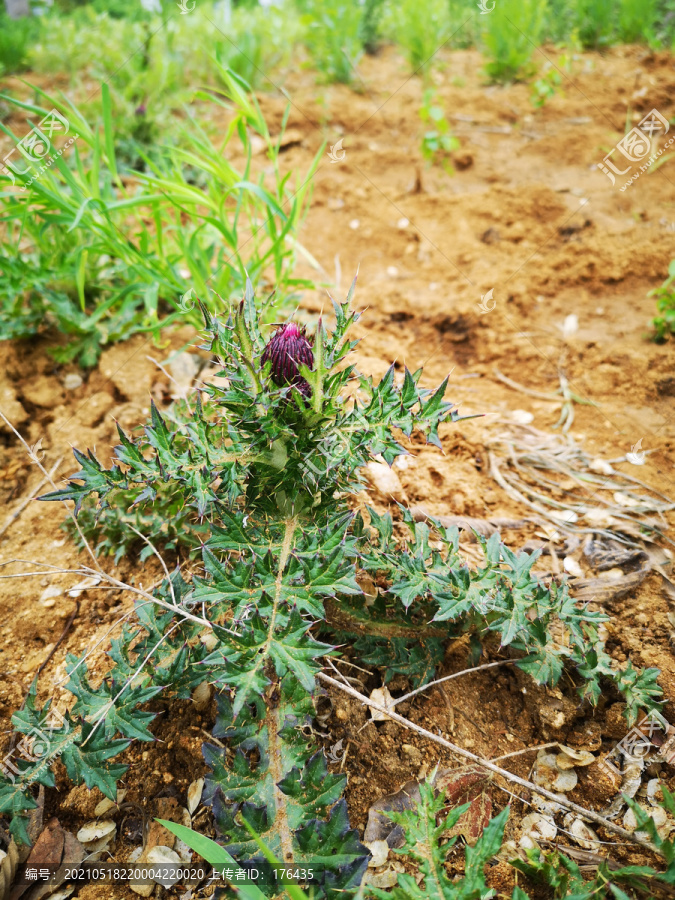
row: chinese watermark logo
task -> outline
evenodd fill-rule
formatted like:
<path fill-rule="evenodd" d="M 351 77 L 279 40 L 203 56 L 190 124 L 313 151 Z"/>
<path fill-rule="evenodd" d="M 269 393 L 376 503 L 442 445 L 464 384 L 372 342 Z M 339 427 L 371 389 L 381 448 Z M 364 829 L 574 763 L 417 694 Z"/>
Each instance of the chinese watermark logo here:
<path fill-rule="evenodd" d="M 353 452 L 347 432 L 352 434 L 362 429 L 366 431 L 370 428 L 368 423 L 361 413 L 355 412 L 349 418 L 343 427 L 329 432 L 317 443 L 314 451 L 303 460 L 301 467 L 304 473 L 309 476 L 310 481 L 324 477 L 330 472 L 339 468 L 340 464 Z"/>
<path fill-rule="evenodd" d="M 69 130 L 69 121 L 63 116 L 53 109 L 7 153 L 0 163 L 0 170 L 8 175 L 13 185 L 17 183 L 15 175 L 25 176 L 34 173 L 30 179 L 21 186 L 23 192 L 75 141 L 76 135 L 72 137 L 57 151 L 53 144 L 52 139 L 55 133 L 67 134 Z M 10 162 L 10 158 L 17 152 L 25 159 L 32 163 L 34 167 L 19 168 L 17 164 L 19 160 Z M 42 163 L 39 169 L 35 173 L 35 167 L 38 163 Z"/>
<path fill-rule="evenodd" d="M 195 308 L 195 302 L 194 289 L 190 287 L 187 292 L 181 295 L 178 304 L 180 311 L 187 314 Z"/>
<path fill-rule="evenodd" d="M 495 9 L 496 2 L 493 0 L 491 7 L 488 5 L 487 0 L 479 0 L 478 4 L 477 4 L 481 14 L 488 14 Z"/>
<path fill-rule="evenodd" d="M 477 306 L 478 310 L 483 314 L 486 314 L 492 311 L 496 308 L 496 300 L 493 299 L 493 287 L 482 296 L 481 297 L 481 302 Z"/>
<path fill-rule="evenodd" d="M 654 108 L 642 120 L 623 137 L 598 165 L 598 168 L 608 176 L 613 185 L 616 183 L 615 175 L 625 175 L 637 163 L 645 159 L 652 150 L 652 140 L 656 135 L 669 133 L 670 125 L 667 119 Z M 620 188 L 622 192 L 648 169 L 656 159 L 662 155 L 666 148 L 675 141 L 675 135 L 658 152 L 652 153 L 635 174 Z M 609 158 L 618 150 L 625 159 L 616 162 Z M 629 161 L 629 165 L 623 169 L 617 167 L 625 161 Z"/>
<path fill-rule="evenodd" d="M 640 466 L 645 464 L 646 460 L 646 451 L 641 449 L 642 447 L 642 438 L 631 447 L 631 451 L 626 454 L 626 460 L 631 464 Z"/>
<path fill-rule="evenodd" d="M 333 145 L 331 145 L 328 155 L 330 159 L 331 163 L 337 163 L 343 161 L 346 157 L 346 150 L 342 146 L 344 138 L 342 138 Z"/>
<path fill-rule="evenodd" d="M 622 738 L 600 765 L 607 773 L 622 776 L 624 773 L 620 766 L 622 756 L 632 761 L 645 759 L 651 748 L 655 748 L 659 750 L 658 756 L 660 760 L 672 765 L 675 760 L 675 737 L 668 737 L 671 731 L 671 727 L 667 720 L 658 712 L 654 711 L 647 715 Z M 654 740 L 661 737 L 661 733 L 666 735 L 665 740 Z"/>
<path fill-rule="evenodd" d="M 196 0 L 193 0 L 192 4 L 190 7 L 188 0 L 181 0 L 177 5 L 181 11 L 180 14 L 183 15 L 187 15 L 195 9 L 196 5 Z"/>
<path fill-rule="evenodd" d="M 40 464 L 44 458 L 46 452 L 42 445 L 42 436 L 38 441 L 29 448 L 28 454 L 32 464 Z"/>
<path fill-rule="evenodd" d="M 342 752 L 343 740 L 341 739 L 330 747 L 326 754 L 328 760 L 333 763 L 339 763 L 346 757 L 346 749 Z"/>
<path fill-rule="evenodd" d="M 6 754 L 0 761 L 0 771 L 10 782 L 15 783 L 16 776 L 22 774 L 17 764 L 20 758 L 30 762 L 36 762 L 50 759 L 54 755 L 58 755 L 58 750 L 52 754 L 50 737 L 55 730 L 61 731 L 65 727 L 65 732 L 69 731 L 70 727 L 64 716 L 55 709 L 50 708 L 37 727 L 33 728 L 26 734 L 22 738 L 13 750 Z M 27 785 L 23 785 L 20 790 L 26 789 Z"/>

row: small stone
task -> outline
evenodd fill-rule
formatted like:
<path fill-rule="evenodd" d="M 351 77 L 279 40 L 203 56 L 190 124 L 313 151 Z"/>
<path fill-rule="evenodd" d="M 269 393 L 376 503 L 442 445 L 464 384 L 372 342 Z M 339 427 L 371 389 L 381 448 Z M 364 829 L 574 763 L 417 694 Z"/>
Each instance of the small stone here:
<path fill-rule="evenodd" d="M 552 840 L 556 837 L 557 831 L 557 827 L 551 818 L 535 812 L 531 813 L 524 817 L 521 823 L 522 835 L 520 845 L 530 847 L 535 846 L 539 840 Z"/>
<path fill-rule="evenodd" d="M 560 744 L 562 752 L 556 756 L 556 765 L 560 770 L 571 769 L 577 766 L 585 767 L 593 764 L 596 760 L 595 756 L 587 750 L 580 750 Z"/>
<path fill-rule="evenodd" d="M 398 873 L 392 869 L 388 869 L 381 873 L 368 874 L 364 881 L 366 883 L 375 888 L 384 889 L 390 888 L 397 884 L 398 878 Z"/>
<path fill-rule="evenodd" d="M 77 833 L 77 839 L 84 844 L 89 844 L 103 838 L 107 838 L 113 835 L 116 831 L 116 823 L 112 820 L 99 820 L 101 821 L 92 822 L 85 824 Z"/>
<path fill-rule="evenodd" d="M 559 792 L 568 792 L 572 790 L 576 787 L 578 781 L 578 777 L 574 769 L 569 769 L 567 770 L 560 771 L 553 784 L 553 790 Z"/>
<path fill-rule="evenodd" d="M 579 519 L 578 515 L 575 511 L 567 509 L 569 510 L 549 510 L 549 516 L 565 524 L 573 524 Z"/>
<path fill-rule="evenodd" d="M 365 468 L 367 476 L 375 489 L 378 492 L 385 498 L 405 503 L 407 499 L 402 485 L 396 472 L 385 463 L 371 461 Z"/>
<path fill-rule="evenodd" d="M 364 845 L 371 851 L 372 857 L 368 864 L 368 868 L 378 868 L 386 863 L 389 853 L 389 847 L 386 840 L 375 840 Z"/>
<path fill-rule="evenodd" d="M 53 598 L 59 597 L 64 593 L 62 588 L 56 585 L 50 585 L 41 593 L 40 600 L 44 607 L 49 608 L 55 606 L 55 601 Z"/>
<path fill-rule="evenodd" d="M 160 845 L 156 845 L 148 851 L 146 856 L 147 862 L 158 866 L 159 871 L 155 875 L 154 880 L 167 889 L 173 886 L 180 879 L 161 876 L 162 869 L 168 869 L 169 865 L 181 864 L 181 860 L 178 854 L 172 849 L 166 846 Z"/>
<path fill-rule="evenodd" d="M 360 225 L 360 220 L 358 219 L 354 219 L 349 222 L 349 225 L 350 229 L 355 230 L 359 229 Z"/>
<path fill-rule="evenodd" d="M 563 561 L 563 566 L 566 572 L 574 577 L 579 578 L 583 578 L 583 572 L 578 562 L 574 558 L 570 557 L 565 557 Z"/>
<path fill-rule="evenodd" d="M 91 576 L 76 584 L 73 588 L 69 589 L 67 593 L 69 597 L 74 598 L 80 597 L 82 593 L 89 588 L 97 586 L 101 580 L 101 576 Z"/>
<path fill-rule="evenodd" d="M 384 687 L 375 689 L 371 693 L 369 699 L 373 702 L 388 709 L 392 706 L 393 699 L 388 689 L 385 685 Z M 389 720 L 389 716 L 379 710 L 371 708 L 370 710 L 373 721 L 384 721 Z"/>
<path fill-rule="evenodd" d="M 189 787 L 187 793 L 187 808 L 191 816 L 200 804 L 205 780 L 203 777 L 192 782 Z"/>
<path fill-rule="evenodd" d="M 12 424 L 16 426 L 24 423 L 29 417 L 27 412 L 19 401 L 13 388 L 6 386 L 0 387 L 0 407 L 6 417 Z M 8 426 L 5 425 L 4 421 L 0 420 L 0 429 L 8 430 Z"/>
<path fill-rule="evenodd" d="M 197 711 L 203 711 L 210 705 L 212 694 L 212 689 L 210 684 L 206 681 L 204 681 L 193 690 L 192 697 L 193 702 Z"/>
<path fill-rule="evenodd" d="M 403 744 L 401 748 L 403 755 L 407 757 L 414 766 L 419 767 L 421 763 L 422 759 L 421 751 L 415 746 L 408 744 Z"/>
<path fill-rule="evenodd" d="M 66 390 L 75 390 L 83 385 L 83 380 L 81 376 L 77 373 L 69 373 L 64 376 L 63 381 L 63 385 Z"/>
<path fill-rule="evenodd" d="M 397 224 L 397 228 L 401 230 L 407 228 L 410 223 L 409 219 L 405 217 L 403 217 L 398 220 Z"/>
<path fill-rule="evenodd" d="M 111 799 L 106 797 L 98 803 L 94 810 L 94 814 L 98 817 L 105 815 L 109 811 L 118 805 Z"/>
<path fill-rule="evenodd" d="M 637 499 L 621 492 L 614 492 L 613 497 L 614 501 L 619 505 L 625 508 L 635 508 L 641 506 L 643 501 Z"/>
<path fill-rule="evenodd" d="M 399 272 L 398 268 L 395 266 L 388 266 L 386 270 L 387 275 L 390 277 L 394 278 L 398 276 Z"/>
<path fill-rule="evenodd" d="M 604 460 L 597 458 L 599 459 L 592 460 L 589 466 L 590 470 L 599 474 L 607 475 L 611 475 L 614 471 L 612 467 L 609 463 Z"/>
<path fill-rule="evenodd" d="M 584 849 L 591 851 L 596 851 L 601 849 L 601 843 L 593 830 L 579 818 L 576 818 L 569 828 L 569 830 L 579 845 Z"/>
<path fill-rule="evenodd" d="M 605 510 L 594 508 L 588 510 L 584 513 L 584 517 L 588 523 L 600 528 L 610 528 L 618 522 Z"/>
<path fill-rule="evenodd" d="M 200 639 L 203 644 L 208 651 L 213 651 L 218 644 L 218 638 L 211 632 L 207 632 L 201 635 Z"/>
<path fill-rule="evenodd" d="M 579 325 L 577 315 L 573 314 L 569 314 L 565 319 L 562 327 L 563 337 L 565 339 L 572 337 L 577 333 Z"/>

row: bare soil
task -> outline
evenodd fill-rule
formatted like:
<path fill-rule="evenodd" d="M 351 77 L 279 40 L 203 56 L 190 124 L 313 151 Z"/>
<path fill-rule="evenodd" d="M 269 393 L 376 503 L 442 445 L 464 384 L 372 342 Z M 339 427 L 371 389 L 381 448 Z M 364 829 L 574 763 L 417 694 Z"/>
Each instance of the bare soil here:
<path fill-rule="evenodd" d="M 300 238 L 342 297 L 358 268 L 357 306 L 364 310 L 357 353 L 360 370 L 380 377 L 394 359 L 398 369 L 425 367 L 424 383 L 431 387 L 451 372 L 449 394 L 464 413 L 485 413 L 485 417 L 442 429 L 443 452 L 414 443 L 412 465 L 398 472 L 408 504 L 423 504 L 431 514 L 518 518 L 530 512 L 508 496 L 490 475 L 485 443 L 516 410 L 531 412 L 536 429 L 552 431 L 560 406 L 511 389 L 495 376 L 495 370 L 532 390 L 550 394 L 559 388 L 561 371 L 577 396 L 598 405 L 575 404 L 571 437 L 593 456 L 616 461 L 640 440 L 648 455 L 638 477 L 667 494 L 675 495 L 675 342 L 657 346 L 646 337 L 655 302 L 646 293 L 663 281 L 675 249 L 675 188 L 672 162 L 642 176 L 623 194 L 595 166 L 622 136 L 627 108 L 635 123 L 654 107 L 668 118 L 674 116 L 675 70 L 672 56 L 626 47 L 576 58 L 570 82 L 541 110 L 532 109 L 529 86 L 485 87 L 478 53 L 462 50 L 448 55 L 436 82 L 447 117 L 461 140 L 453 176 L 425 166 L 420 153 L 422 86 L 393 51 L 362 62 L 363 94 L 341 86 L 317 87 L 309 73 L 291 75 L 285 85 L 293 101 L 289 126 L 298 137 L 284 151 L 284 165 L 304 170 L 325 137 L 319 124 L 326 122 L 330 145 L 344 136 L 345 159 L 333 164 L 326 155 L 315 178 L 314 202 Z M 167 334 L 161 348 L 140 336 L 104 351 L 99 364 L 74 391 L 64 388 L 64 377 L 76 367 L 57 367 L 46 352 L 47 338 L 1 346 L 0 406 L 31 445 L 41 439 L 48 467 L 60 460 L 56 479 L 75 471 L 69 448 L 93 448 L 105 460 L 116 442 L 115 419 L 127 430 L 146 420 L 151 395 L 161 406 L 170 402 L 171 384 L 156 364 L 194 335 L 184 328 Z M 452 681 L 444 689 L 420 695 L 406 708 L 411 720 L 489 758 L 554 740 L 594 750 L 626 733 L 613 696 L 604 697 L 593 717 L 575 709 L 572 689 L 541 689 L 509 665 Z M 437 765 L 457 765 L 447 752 L 392 723 L 370 724 L 362 707 L 335 695 L 329 742 L 345 741 L 350 819 L 362 834 L 372 802 Z M 0 729 L 9 736 L 12 716 L 75 609 L 76 600 L 48 588 L 70 586 L 62 576 L 0 580 Z M 156 814 L 159 801 L 173 798 L 184 806 L 187 785 L 206 770 L 199 750 L 215 716 L 183 703 L 160 707 L 154 745 L 135 745 L 125 754 L 127 799 Z M 609 648 L 616 661 L 660 668 L 668 720 L 675 721 L 675 659 L 671 643 L 671 607 L 660 576 L 654 572 L 638 589 L 610 605 Z M 30 501 L 2 532 L 0 556 L 68 567 L 83 562 L 64 531 L 63 507 Z M 41 697 L 63 676 L 65 655 L 91 648 L 132 603 L 125 595 L 93 590 L 82 593 L 72 626 L 41 676 Z M 8 520 L 34 494 L 42 477 L 11 433 L 0 432 L 0 494 Z M 47 809 L 72 831 L 91 818 L 100 794 L 71 786 L 57 764 L 57 788 L 47 792 Z M 594 766 L 583 770 L 570 799 L 595 809 L 603 807 L 618 788 Z M 128 558 L 109 570 L 148 585 L 158 574 L 157 565 Z M 303 297 L 300 314 L 311 324 L 330 303 L 323 291 Z M 439 676 L 467 667 L 466 646 L 451 643 Z M 260 101 L 273 133 L 280 123 L 285 100 L 262 94 Z M 134 897 L 128 889 L 95 885 L 79 890 L 80 898 Z M 490 873 L 494 888 L 510 892 L 514 874 L 501 863 Z M 508 760 L 511 770 L 527 778 L 535 753 Z M 536 527 L 502 534 L 512 548 L 537 534 Z M 515 801 L 508 834 L 518 839 L 518 821 L 530 808 Z M 611 853 L 617 860 L 639 862 L 644 854 L 618 845 Z M 563 322 L 570 313 L 579 317 L 577 333 L 563 337 Z M 116 847 L 119 860 L 139 838 L 130 833 Z M 492 289 L 495 307 L 484 314 L 477 304 Z M 675 769 L 663 766 L 661 780 L 675 789 Z M 382 683 L 379 672 L 362 681 L 367 692 Z M 492 791 L 496 808 L 509 801 L 507 794 Z M 635 475 L 636 468 L 619 461 L 615 467 Z M 562 722 L 546 713 L 551 708 L 563 710 Z M 398 678 L 391 690 L 405 691 L 406 682 Z M 68 694 L 58 687 L 54 695 L 65 704 Z M 375 493 L 368 502 L 386 505 Z"/>

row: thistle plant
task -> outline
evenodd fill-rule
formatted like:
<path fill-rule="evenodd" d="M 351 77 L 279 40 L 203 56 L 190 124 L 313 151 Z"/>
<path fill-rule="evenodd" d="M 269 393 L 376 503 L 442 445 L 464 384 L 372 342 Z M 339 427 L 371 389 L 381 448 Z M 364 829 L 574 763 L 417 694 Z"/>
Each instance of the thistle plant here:
<path fill-rule="evenodd" d="M 350 308 L 354 285 L 344 303 L 334 303 L 335 323 L 331 331 L 320 320 L 312 337 L 290 322 L 270 336 L 263 333 L 250 282 L 242 302 L 225 322 L 202 305 L 206 348 L 221 365 L 220 384 L 206 384 L 195 394 L 182 416 L 163 416 L 154 405 L 143 434 L 132 439 L 120 428 L 113 467 L 105 469 L 92 453 L 74 452 L 81 469 L 65 485 L 40 499 L 74 501 L 76 515 L 96 498 L 96 509 L 109 512 L 121 499 L 144 516 L 154 517 L 166 497 L 200 524 L 201 562 L 197 571 L 176 568 L 150 591 L 128 586 L 136 598 L 135 617 L 111 643 L 109 674 L 94 688 L 88 679 L 86 658 L 68 657 L 68 691 L 75 697 L 60 726 L 50 730 L 49 756 L 17 761 L 17 777 L 0 781 L 0 812 L 13 812 L 12 833 L 26 840 L 26 811 L 35 805 L 31 784 L 54 785 L 49 761 L 59 756 L 72 780 L 112 795 L 125 766 L 110 761 L 134 740 L 153 740 L 150 728 L 158 703 L 186 697 L 205 680 L 218 688 L 218 713 L 213 733 L 220 745 L 205 744 L 203 753 L 210 770 L 204 794 L 212 808 L 219 840 L 237 861 L 257 857 L 256 834 L 283 864 L 311 864 L 323 872 L 316 898 L 357 888 L 369 857 L 349 823 L 345 799 L 346 775 L 331 773 L 311 728 L 322 668 L 346 641 L 361 664 L 381 668 L 385 679 L 400 671 L 418 685 L 432 677 L 449 639 L 469 631 L 474 651 L 495 634 L 536 681 L 556 683 L 565 669 L 584 700 L 596 702 L 604 676 L 625 693 L 630 717 L 656 693 L 655 670 L 616 672 L 597 634 L 602 615 L 575 604 L 564 585 L 547 588 L 531 573 L 535 555 L 512 553 L 495 536 L 483 544 L 485 563 L 474 570 L 460 557 L 458 532 L 433 519 L 420 524 L 401 506 L 393 516 L 360 504 L 361 470 L 376 455 L 391 465 L 411 438 L 442 446 L 439 426 L 461 419 L 454 405 L 444 399 L 448 378 L 435 391 L 420 387 L 421 370 L 396 377 L 393 365 L 379 383 L 358 374 L 349 356 L 356 345 L 348 331 L 360 316 Z M 16 730 L 28 736 L 50 716 L 49 704 L 40 708 L 34 694 L 13 720 Z M 361 591 L 364 577 L 378 586 L 376 598 Z"/>

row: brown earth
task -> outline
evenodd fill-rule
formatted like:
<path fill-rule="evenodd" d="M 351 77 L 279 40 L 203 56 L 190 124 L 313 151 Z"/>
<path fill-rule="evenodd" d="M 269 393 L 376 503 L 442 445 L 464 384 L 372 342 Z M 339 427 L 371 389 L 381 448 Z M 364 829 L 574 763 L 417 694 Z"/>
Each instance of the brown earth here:
<path fill-rule="evenodd" d="M 485 449 L 489 439 L 519 410 L 532 413 L 535 428 L 550 433 L 560 413 L 559 405 L 515 391 L 496 378 L 494 369 L 532 390 L 550 394 L 559 388 L 562 372 L 577 396 L 598 406 L 575 403 L 571 438 L 592 456 L 616 461 L 640 439 L 648 455 L 638 477 L 666 494 L 675 495 L 675 343 L 658 346 L 646 339 L 655 302 L 646 293 L 663 281 L 675 249 L 675 170 L 671 162 L 641 177 L 623 194 L 595 166 L 622 136 L 627 110 L 635 123 L 654 107 L 667 118 L 674 116 L 675 70 L 672 56 L 630 47 L 576 57 L 565 88 L 537 112 L 530 103 L 530 86 L 485 87 L 480 79 L 480 56 L 471 50 L 449 53 L 435 79 L 446 114 L 461 143 L 454 176 L 425 167 L 420 151 L 422 86 L 393 52 L 362 62 L 363 94 L 338 86 L 317 88 L 309 74 L 289 75 L 285 86 L 293 101 L 289 125 L 299 136 L 283 154 L 284 166 L 305 170 L 327 133 L 329 145 L 344 137 L 345 158 L 333 164 L 325 155 L 316 175 L 313 206 L 300 238 L 341 298 L 358 268 L 357 307 L 367 310 L 360 325 L 359 369 L 380 377 L 393 359 L 399 369 L 425 367 L 424 383 L 431 387 L 451 371 L 449 394 L 464 413 L 486 413 L 485 417 L 442 429 L 444 453 L 414 444 L 414 464 L 398 473 L 408 502 L 436 514 L 518 518 L 529 512 L 510 498 L 489 474 Z M 98 366 L 76 390 L 63 387 L 74 367 L 57 367 L 46 353 L 46 340 L 2 345 L 1 407 L 31 445 L 41 440 L 47 467 L 59 461 L 57 479 L 74 470 L 69 447 L 93 447 L 104 461 L 115 441 L 114 418 L 127 430 L 145 420 L 151 396 L 166 406 L 172 390 L 167 378 L 147 356 L 163 362 L 171 351 L 139 337 L 105 351 Z M 1 560 L 37 560 L 38 576 L 0 581 L 0 728 L 3 732 L 76 607 L 76 600 L 46 589 L 70 584 L 48 572 L 48 566 L 73 567 L 82 562 L 61 526 L 65 512 L 57 504 L 22 503 L 37 492 L 41 476 L 8 430 L 0 432 L 0 492 L 9 522 L 2 534 Z M 404 711 L 414 721 L 481 755 L 495 757 L 555 739 L 585 747 L 584 728 L 611 743 L 625 733 L 612 698 L 603 698 L 596 717 L 580 720 L 568 708 L 574 691 L 540 689 L 510 665 L 451 681 L 444 690 L 418 696 Z M 436 766 L 457 764 L 444 750 L 390 722 L 373 725 L 359 705 L 335 694 L 329 742 L 346 741 L 350 820 L 362 833 L 372 802 Z M 188 784 L 205 771 L 199 746 L 213 722 L 213 710 L 201 715 L 187 702 L 164 709 L 154 728 L 158 743 L 133 747 L 125 754 L 127 799 L 155 814 L 158 798 L 173 797 L 183 805 Z M 637 590 L 611 605 L 608 646 L 616 661 L 660 668 L 668 719 L 675 717 L 675 657 L 671 648 L 670 608 L 661 577 L 654 572 Z M 75 620 L 41 676 L 41 697 L 63 676 L 65 653 L 79 654 L 99 641 L 131 603 L 123 594 L 90 590 L 81 595 Z M 91 816 L 100 794 L 70 786 L 58 764 L 57 790 L 47 791 L 47 810 L 73 831 Z M 592 767 L 582 773 L 571 799 L 599 810 L 617 790 Z M 126 559 L 109 571 L 148 585 L 159 574 L 157 565 Z M 320 292 L 303 297 L 301 314 L 311 324 L 331 302 Z M 439 676 L 466 668 L 466 648 L 451 644 Z M 265 94 L 259 99 L 274 134 L 286 101 Z M 492 886 L 510 893 L 515 874 L 501 863 L 491 873 Z M 135 896 L 125 888 L 81 888 L 79 897 Z M 508 760 L 512 772 L 528 777 L 535 753 Z M 517 822 L 531 808 L 515 801 L 508 835 L 518 838 Z M 537 532 L 506 531 L 503 538 L 515 548 Z M 638 862 L 642 854 L 617 845 L 613 858 Z M 564 709 L 564 726 L 554 727 L 541 711 Z M 577 332 L 563 337 L 562 324 L 570 313 L 578 316 Z M 185 330 L 166 339 L 177 350 L 191 335 Z M 491 290 L 495 307 L 484 314 L 477 304 Z M 664 765 L 660 777 L 673 789 L 675 770 Z M 382 683 L 375 672 L 362 683 L 367 692 Z M 499 808 L 510 798 L 495 788 L 492 799 Z M 618 462 L 615 468 L 635 475 L 630 463 Z M 57 686 L 54 693 L 63 705 L 69 695 Z M 134 841 L 118 845 L 119 859 Z M 399 678 L 391 689 L 406 690 Z M 11 571 L 31 570 L 26 562 Z"/>

